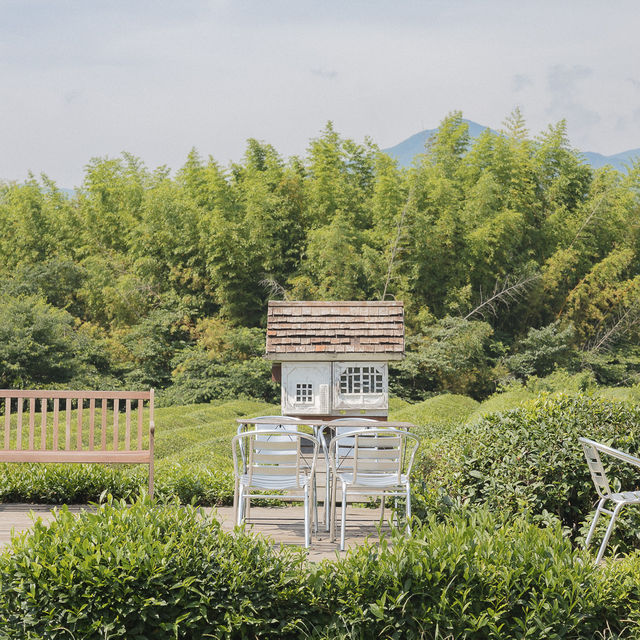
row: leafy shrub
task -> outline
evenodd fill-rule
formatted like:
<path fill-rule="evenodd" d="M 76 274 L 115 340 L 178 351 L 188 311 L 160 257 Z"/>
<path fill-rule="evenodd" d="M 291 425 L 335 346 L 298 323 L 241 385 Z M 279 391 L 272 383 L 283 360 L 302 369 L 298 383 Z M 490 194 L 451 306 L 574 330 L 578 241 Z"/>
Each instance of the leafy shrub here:
<path fill-rule="evenodd" d="M 146 470 L 140 467 L 128 468 L 111 467 L 104 465 L 53 464 L 49 465 L 37 464 L 0 464 L 0 502 L 20 502 L 54 504 L 84 504 L 98 500 L 104 491 L 120 498 L 128 499 L 138 494 L 141 488 L 147 485 Z"/>
<path fill-rule="evenodd" d="M 505 358 L 505 363 L 508 369 L 515 375 L 521 378 L 527 378 L 534 375 L 539 376 L 544 376 L 552 372 L 554 368 L 568 365 L 575 356 L 572 344 L 575 335 L 575 331 L 571 325 L 561 330 L 559 320 L 539 329 L 530 328 L 526 336 L 515 345 L 515 353 Z"/>
<path fill-rule="evenodd" d="M 314 581 L 332 615 L 328 638 L 348 631 L 352 638 L 462 638 L 478 640 L 516 638 L 591 638 L 607 622 L 599 618 L 596 570 L 583 554 L 573 550 L 558 528 L 541 529 L 522 520 L 507 522 L 484 511 L 455 515 L 447 523 L 438 523 L 431 519 L 406 538 L 400 531 L 390 542 L 379 547 L 364 545 L 356 549 L 342 562 L 326 563 L 315 572 Z"/>
<path fill-rule="evenodd" d="M 395 395 L 414 400 L 421 400 L 435 392 L 446 392 L 484 397 L 492 386 L 495 357 L 495 345 L 492 339 L 493 330 L 487 322 L 469 321 L 460 318 L 446 317 L 432 324 L 423 323 L 421 333 L 407 337 L 407 351 L 405 360 L 390 364 L 390 389 Z"/>
<path fill-rule="evenodd" d="M 466 396 L 451 394 L 443 394 L 428 399 L 422 402 L 407 406 L 391 414 L 392 420 L 411 422 L 422 427 L 431 425 L 433 432 L 444 427 L 463 422 L 480 405 L 477 401 Z"/>
<path fill-rule="evenodd" d="M 474 423 L 461 427 L 456 433 L 459 461 L 458 470 L 450 475 L 450 480 L 455 480 L 462 496 L 474 502 L 487 503 L 498 510 L 526 511 L 537 517 L 552 514 L 574 533 L 593 509 L 596 495 L 578 438 L 584 436 L 634 454 L 640 453 L 640 408 L 624 403 L 609 402 L 595 397 L 580 395 L 573 396 L 560 395 L 540 398 L 526 406 L 505 413 L 491 414 Z M 615 477 L 627 488 L 636 482 L 635 471 L 628 466 L 605 459 Z"/>
<path fill-rule="evenodd" d="M 508 411 L 526 404 L 535 398 L 535 395 L 524 389 L 519 389 L 495 394 L 490 397 L 479 405 L 475 411 L 468 416 L 466 422 L 471 423 L 484 416 L 491 414 Z"/>
<path fill-rule="evenodd" d="M 457 514 L 442 524 L 431 518 L 408 535 L 399 530 L 379 546 L 365 544 L 348 553 L 345 559 L 309 566 L 300 552 L 274 546 L 256 536 L 223 533 L 219 524 L 195 509 L 173 502 L 158 506 L 142 498 L 131 506 L 109 499 L 94 513 L 71 514 L 63 508 L 48 527 L 38 521 L 30 534 L 20 535 L 0 556 L 0 639 L 97 639 L 190 638 L 417 638 L 482 640 L 515 638 L 590 640 L 610 627 L 619 635 L 640 601 L 637 583 L 620 584 L 620 572 L 600 572 L 583 552 L 573 550 L 558 527 L 540 528 L 521 519 L 509 522 L 484 510 Z M 611 594 L 629 596 L 611 608 Z"/>
<path fill-rule="evenodd" d="M 86 640 L 110 638 L 143 639 L 150 638 L 257 637 L 298 637 L 298 631 L 310 617 L 308 590 L 303 571 L 303 554 L 290 549 L 276 550 L 266 541 L 246 535 L 233 536 L 222 531 L 220 525 L 196 510 L 171 503 L 157 507 L 142 498 L 130 506 L 110 500 L 94 513 L 71 514 L 63 508 L 48 527 L 37 521 L 30 535 L 19 536 L 0 557 L 0 638 L 80 638 Z"/>

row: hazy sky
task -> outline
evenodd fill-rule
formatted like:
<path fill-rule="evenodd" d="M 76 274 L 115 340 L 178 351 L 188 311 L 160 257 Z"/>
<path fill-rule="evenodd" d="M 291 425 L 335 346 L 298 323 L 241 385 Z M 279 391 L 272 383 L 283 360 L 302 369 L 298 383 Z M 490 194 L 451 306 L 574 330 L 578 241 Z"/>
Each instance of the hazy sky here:
<path fill-rule="evenodd" d="M 44 172 L 65 187 L 78 186 L 88 159 L 128 151 L 142 158 L 148 166 L 181 167 L 191 146 L 223 163 L 241 158 L 248 137 L 269 141 L 284 155 L 301 154 L 330 118 L 342 135 L 361 141 L 367 134 L 384 149 L 425 128 L 433 128 L 450 110 L 461 109 L 467 118 L 497 128 L 515 106 L 520 106 L 533 133 L 565 117 L 575 147 L 609 154 L 640 146 L 640 2 L 636 0 L 475 1 L 241 0 L 232 1 L 162 0 L 0 0 L 0 179 L 24 180 L 28 171 Z"/>

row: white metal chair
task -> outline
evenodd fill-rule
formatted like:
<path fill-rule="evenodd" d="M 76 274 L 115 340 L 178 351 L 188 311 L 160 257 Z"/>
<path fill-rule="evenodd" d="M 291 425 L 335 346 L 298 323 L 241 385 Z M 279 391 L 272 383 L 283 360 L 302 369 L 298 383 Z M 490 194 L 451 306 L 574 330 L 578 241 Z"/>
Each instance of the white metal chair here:
<path fill-rule="evenodd" d="M 319 429 L 319 438 L 324 446 L 324 450 L 326 466 L 326 484 L 325 507 L 325 522 L 327 532 L 330 528 L 329 521 L 329 514 L 331 502 L 331 468 L 326 441 L 325 430 L 330 429 L 334 436 L 344 435 L 351 432 L 360 430 L 364 427 L 358 426 L 340 426 L 346 422 L 351 422 L 355 420 L 362 423 L 368 423 L 372 424 L 383 425 L 384 423 L 378 420 L 368 418 L 350 417 L 340 418 L 329 421 Z M 337 453 L 343 457 L 342 464 L 344 468 L 344 460 L 352 449 L 353 445 L 351 441 L 347 440 L 341 443 L 343 445 Z M 384 496 L 382 496 L 382 502 L 381 521 L 384 516 Z"/>
<path fill-rule="evenodd" d="M 414 435 L 402 430 L 387 428 L 371 428 L 352 431 L 336 436 L 330 441 L 329 454 L 332 467 L 330 541 L 335 541 L 335 526 L 337 503 L 337 486 L 339 480 L 342 492 L 340 550 L 344 550 L 345 540 L 346 515 L 348 495 L 363 495 L 402 496 L 406 497 L 406 517 L 408 522 L 411 515 L 411 503 L 409 478 L 414 459 L 420 440 Z M 342 466 L 347 457 L 347 467 Z"/>
<path fill-rule="evenodd" d="M 296 424 L 289 424 L 292 422 L 300 422 L 295 418 L 286 417 L 287 424 L 282 424 L 283 415 L 269 415 L 267 416 L 257 416 L 254 420 L 273 420 L 273 422 L 265 423 L 258 423 L 253 425 L 253 430 L 262 431 L 296 432 L 298 428 Z M 287 441 L 286 436 L 279 435 L 269 436 L 261 435 L 259 439 L 265 439 L 277 441 Z M 234 509 L 237 506 L 238 492 L 239 487 L 237 477 L 234 489 Z M 246 455 L 243 449 L 243 442 L 239 441 L 239 446 L 244 467 L 246 468 Z M 245 426 L 240 424 L 237 429 L 237 434 L 242 434 L 245 430 Z"/>
<path fill-rule="evenodd" d="M 608 514 L 611 518 L 600 547 L 596 560 L 597 565 L 602 559 L 614 527 L 615 522 L 622 508 L 627 505 L 640 504 L 640 491 L 623 491 L 612 494 L 606 473 L 599 454 L 603 453 L 639 468 L 640 468 L 640 459 L 629 454 L 586 438 L 578 438 L 582 445 L 587 462 L 597 493 L 600 498 L 593 521 L 589 530 L 585 544 L 587 548 L 590 544 L 598 521 L 601 514 Z M 612 511 L 603 507 L 608 500 L 616 505 Z"/>
<path fill-rule="evenodd" d="M 284 436 L 280 430 L 254 430 L 238 434 L 232 440 L 232 449 L 234 464 L 234 473 L 238 494 L 236 509 L 236 524 L 241 525 L 247 516 L 251 499 L 273 499 L 299 501 L 304 501 L 304 525 L 305 547 L 309 548 L 311 539 L 311 521 L 313 520 L 317 532 L 317 515 L 314 508 L 316 500 L 314 480 L 319 446 L 319 441 L 313 436 L 300 432 L 289 432 Z M 303 491 L 303 496 L 296 495 L 264 494 L 265 490 L 277 491 L 298 490 Z M 302 449 L 303 441 L 311 445 L 311 454 L 303 454 Z"/>

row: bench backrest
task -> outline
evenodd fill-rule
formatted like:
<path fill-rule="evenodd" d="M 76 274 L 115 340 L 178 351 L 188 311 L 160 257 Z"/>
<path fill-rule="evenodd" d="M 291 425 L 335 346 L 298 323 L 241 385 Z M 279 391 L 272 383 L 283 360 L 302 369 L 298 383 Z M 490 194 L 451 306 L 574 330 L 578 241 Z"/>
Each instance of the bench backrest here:
<path fill-rule="evenodd" d="M 154 411 L 154 391 L 81 391 L 59 390 L 6 390 L 0 390 L 0 399 L 4 399 L 4 431 L 0 430 L 0 462 L 34 462 L 121 463 L 141 463 L 150 465 L 150 495 L 153 491 Z"/>

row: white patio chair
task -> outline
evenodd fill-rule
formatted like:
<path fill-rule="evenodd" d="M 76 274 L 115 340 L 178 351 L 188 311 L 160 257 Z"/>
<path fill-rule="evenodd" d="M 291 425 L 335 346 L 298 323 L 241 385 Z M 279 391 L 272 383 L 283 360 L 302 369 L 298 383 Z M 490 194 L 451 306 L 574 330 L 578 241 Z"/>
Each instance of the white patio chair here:
<path fill-rule="evenodd" d="M 603 513 L 611 517 L 610 521 L 601 544 L 596 560 L 597 565 L 602 559 L 614 527 L 615 522 L 622 508 L 627 505 L 640 504 L 640 491 L 623 491 L 616 493 L 612 493 L 600 456 L 600 452 L 640 468 L 640 459 L 629 454 L 586 438 L 578 438 L 582 445 L 587 462 L 597 493 L 600 498 L 595 515 L 587 536 L 585 547 L 589 546 L 593 537 L 599 517 Z M 612 511 L 604 507 L 608 500 L 616 505 Z"/>
<path fill-rule="evenodd" d="M 287 424 L 282 424 L 283 415 L 268 415 L 266 416 L 260 416 L 253 418 L 256 420 L 273 420 L 273 422 L 265 423 L 258 423 L 253 425 L 253 430 L 260 431 L 270 431 L 293 432 L 299 431 L 297 424 L 288 424 L 291 422 L 301 422 L 296 418 L 286 416 Z M 270 437 L 264 435 L 259 438 L 278 441 L 287 441 L 286 436 L 276 435 Z M 238 495 L 238 482 L 236 478 L 234 490 L 234 508 L 236 508 Z M 246 456 L 243 447 L 242 440 L 239 445 L 244 467 L 246 467 Z M 246 432 L 245 425 L 240 424 L 237 429 L 237 435 Z"/>
<path fill-rule="evenodd" d="M 411 516 L 411 502 L 409 477 L 420 439 L 406 431 L 389 428 L 372 428 L 352 431 L 342 435 L 338 435 L 331 440 L 329 451 L 332 468 L 330 541 L 335 541 L 335 526 L 337 503 L 337 486 L 340 481 L 342 494 L 340 550 L 344 550 L 348 495 L 361 495 L 406 496 L 406 517 L 408 521 Z M 349 459 L 347 468 L 342 468 L 343 457 L 339 452 L 345 448 L 349 448 Z M 402 469 L 406 460 L 406 469 Z M 345 440 L 348 445 L 344 448 Z"/>
<path fill-rule="evenodd" d="M 317 511 L 313 508 L 316 500 L 314 482 L 319 442 L 314 436 L 300 432 L 290 432 L 283 436 L 280 430 L 266 431 L 254 430 L 237 434 L 232 440 L 232 448 L 235 480 L 238 487 L 238 498 L 236 508 L 236 524 L 241 525 L 247 516 L 251 499 L 272 499 L 298 501 L 304 501 L 304 525 L 305 547 L 310 547 L 312 520 L 317 532 L 317 517 L 312 516 Z M 296 495 L 264 494 L 265 490 L 277 491 L 298 490 L 303 491 L 303 496 Z M 311 445 L 311 454 L 303 454 L 302 449 L 303 442 Z"/>
<path fill-rule="evenodd" d="M 331 469 L 326 438 L 324 431 L 328 429 L 332 433 L 331 437 L 346 434 L 355 431 L 360 431 L 363 427 L 359 426 L 340 426 L 342 423 L 355 421 L 372 424 L 383 425 L 382 421 L 369 418 L 361 418 L 357 417 L 351 417 L 339 418 L 329 421 L 319 429 L 319 437 L 324 447 L 326 466 L 326 486 L 325 509 L 325 520 L 326 530 L 329 531 L 329 513 L 331 501 Z M 341 458 L 341 467 L 345 471 L 345 461 L 350 454 L 353 448 L 353 440 L 345 439 L 339 449 L 338 454 Z M 384 517 L 384 495 L 382 499 L 381 522 Z"/>

